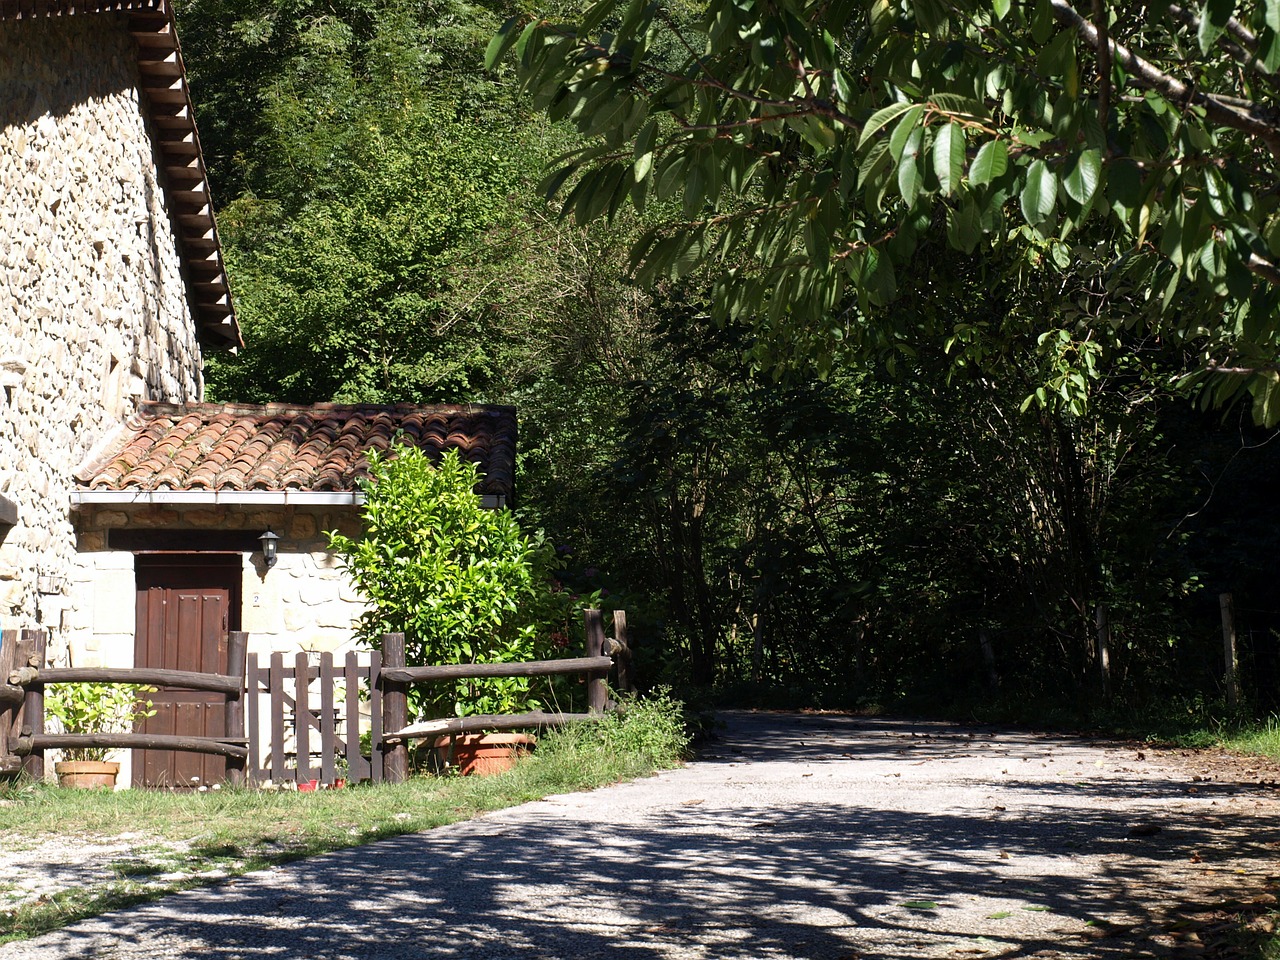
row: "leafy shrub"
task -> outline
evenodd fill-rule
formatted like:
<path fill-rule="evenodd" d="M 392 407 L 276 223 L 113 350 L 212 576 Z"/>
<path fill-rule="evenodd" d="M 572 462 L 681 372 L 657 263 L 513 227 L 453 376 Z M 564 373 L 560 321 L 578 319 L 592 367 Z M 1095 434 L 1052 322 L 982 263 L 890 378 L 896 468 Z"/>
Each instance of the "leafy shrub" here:
<path fill-rule="evenodd" d="M 387 456 L 370 455 L 370 480 L 365 484 L 364 531 L 360 540 L 329 532 L 329 542 L 370 607 L 361 618 L 356 638 L 378 650 L 385 633 L 404 632 L 408 665 L 515 662 L 545 659 L 554 630 L 567 618 L 567 598 L 555 590 L 550 576 L 557 563 L 554 548 L 541 535 L 525 536 L 508 509 L 486 510 L 476 492 L 478 468 L 451 451 L 436 465 L 419 449 L 396 444 Z M 449 715 L 516 713 L 542 705 L 532 695 L 527 677 L 414 685 L 409 694 L 410 715 L 419 719 Z"/>

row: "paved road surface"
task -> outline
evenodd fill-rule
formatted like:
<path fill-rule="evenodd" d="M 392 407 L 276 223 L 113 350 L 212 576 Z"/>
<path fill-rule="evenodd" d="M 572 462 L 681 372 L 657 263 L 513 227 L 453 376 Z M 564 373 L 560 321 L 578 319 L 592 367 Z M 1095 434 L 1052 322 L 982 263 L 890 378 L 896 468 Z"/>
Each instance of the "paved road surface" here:
<path fill-rule="evenodd" d="M 0 960 L 77 957 L 449 960 L 783 960 L 900 960 L 947 957 L 1113 958 L 1162 955 L 1169 943 L 1157 920 L 1183 899 L 1200 902 L 1273 873 L 1280 805 L 1272 788 L 1206 771 L 1203 781 L 1182 756 L 1159 757 L 1131 746 L 931 723 L 816 715 L 729 713 L 720 737 L 687 768 L 596 792 L 554 797 L 465 823 L 330 854 L 100 918 L 42 938 L 0 948 Z"/>

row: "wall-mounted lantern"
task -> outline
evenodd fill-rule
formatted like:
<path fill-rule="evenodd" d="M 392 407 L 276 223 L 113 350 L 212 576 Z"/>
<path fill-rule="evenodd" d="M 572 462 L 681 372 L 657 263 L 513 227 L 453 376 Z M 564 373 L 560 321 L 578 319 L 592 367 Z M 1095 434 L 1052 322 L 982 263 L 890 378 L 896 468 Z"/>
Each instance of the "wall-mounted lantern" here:
<path fill-rule="evenodd" d="M 266 568 L 271 569 L 276 563 L 278 558 L 277 553 L 277 548 L 279 537 L 268 529 L 258 538 L 262 546 L 262 551 Z"/>

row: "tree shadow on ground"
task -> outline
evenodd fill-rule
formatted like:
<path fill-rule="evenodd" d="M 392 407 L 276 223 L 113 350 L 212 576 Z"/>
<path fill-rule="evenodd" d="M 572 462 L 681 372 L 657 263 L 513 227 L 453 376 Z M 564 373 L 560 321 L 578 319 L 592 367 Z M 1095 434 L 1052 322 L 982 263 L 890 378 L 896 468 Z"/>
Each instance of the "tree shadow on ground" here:
<path fill-rule="evenodd" d="M 531 805 L 449 828 L 345 850 L 215 888 L 191 892 L 46 938 L 48 952 L 0 951 L 0 957 L 201 955 L 227 957 L 493 960 L 714 958 L 831 960 L 960 957 L 1123 958 L 1162 955 L 1167 946 L 1150 938 L 1161 918 L 1197 906 L 1204 896 L 1228 896 L 1241 879 L 1231 871 L 1206 879 L 1186 901 L 1168 879 L 1203 850 L 1203 871 L 1217 858 L 1271 863 L 1279 818 L 1273 804 L 1246 817 L 1165 815 L 1159 795 L 1180 795 L 1181 781 L 1115 774 L 1090 786 L 1092 806 L 1075 806 L 1079 785 L 1010 776 L 999 787 L 1020 800 L 1016 812 L 958 805 L 937 811 L 886 809 L 853 796 L 833 801 L 830 788 L 813 780 L 806 802 L 782 806 L 753 799 L 701 801 L 684 789 L 638 822 L 612 821 L 591 794 Z M 734 759 L 704 761 L 695 772 L 704 777 L 746 758 L 823 768 L 825 751 L 860 760 L 905 764 L 894 741 L 923 731 L 875 721 L 841 725 L 808 756 L 802 743 L 824 728 L 781 720 L 734 725 L 715 749 Z M 1071 761 L 1080 742 L 1029 735 L 1000 736 L 999 747 L 1018 764 L 1050 754 Z M 917 749 L 942 762 L 967 745 L 934 729 Z M 1154 797 L 1137 834 L 1132 816 L 1112 807 L 1146 790 Z M 754 746 L 749 739 L 767 733 L 795 739 L 795 748 Z M 1026 858 L 1036 858 L 1037 872 L 1019 871 Z"/>

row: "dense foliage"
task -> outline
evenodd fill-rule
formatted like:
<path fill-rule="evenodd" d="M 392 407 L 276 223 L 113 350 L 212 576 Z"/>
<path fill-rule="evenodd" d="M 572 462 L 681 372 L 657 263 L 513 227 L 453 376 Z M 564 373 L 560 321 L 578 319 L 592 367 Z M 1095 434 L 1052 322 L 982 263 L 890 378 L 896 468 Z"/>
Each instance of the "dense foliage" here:
<path fill-rule="evenodd" d="M 778 7 L 738 44 L 723 17 L 635 7 L 655 28 L 649 58 L 611 53 L 598 101 L 589 56 L 582 81 L 551 107 L 593 135 L 606 131 L 606 106 L 622 95 L 645 117 L 618 117 L 612 153 L 575 157 L 566 199 L 544 206 L 536 182 L 557 153 L 585 146 L 575 129 L 532 110 L 504 59 L 483 68 L 484 47 L 513 8 L 364 0 L 337 9 L 304 0 L 186 0 L 178 9 L 248 350 L 210 364 L 210 387 L 218 400 L 496 401 L 520 406 L 519 510 L 526 529 L 544 527 L 557 546 L 568 596 L 627 609 L 643 678 L 799 703 L 1060 699 L 1076 707 L 1105 698 L 1096 628 L 1100 609 L 1110 625 L 1111 694 L 1117 703 L 1204 711 L 1222 692 L 1218 591 L 1235 592 L 1249 688 L 1263 707 L 1276 682 L 1279 614 L 1266 574 L 1280 520 L 1268 488 L 1280 449 L 1240 406 L 1206 415 L 1189 404 L 1182 378 L 1210 355 L 1235 364 L 1271 335 L 1256 308 L 1272 295 L 1253 272 L 1245 292 L 1235 251 L 1246 211 L 1206 238 L 1201 217 L 1172 248 L 1169 198 L 1150 204 L 1142 243 L 1115 202 L 1117 164 L 1164 131 L 1169 163 L 1139 166 L 1141 186 L 1211 204 L 1207 183 L 1257 160 L 1237 134 L 1213 127 L 1217 164 L 1194 164 L 1188 151 L 1208 122 L 1191 107 L 1181 127 L 1157 97 L 1124 95 L 1116 74 L 1092 203 L 1073 196 L 1093 161 L 1085 128 L 1099 109 L 1087 44 L 1059 39 L 1043 66 L 1018 46 L 1030 7 L 977 16 L 972 49 L 987 57 L 998 40 L 1014 92 L 1037 83 L 1050 104 L 1073 61 L 1083 93 L 1060 114 L 1080 127 L 1044 137 L 1049 105 L 936 99 L 979 68 L 962 57 L 952 75 L 936 33 L 960 7 L 921 27 L 925 4 L 892 6 L 891 29 L 858 48 L 865 67 L 827 146 L 818 109 L 723 136 L 742 96 L 689 79 L 685 41 L 714 44 L 710 69 L 753 54 L 781 23 L 822 36 Z M 656 57 L 711 121 L 665 109 L 657 87 L 638 93 Z M 572 36 L 539 20 L 519 54 L 543 93 L 561 76 L 529 52 Z M 1050 216 L 1027 219 L 1028 188 L 1046 169 L 1054 184 Z M 938 88 L 895 86 L 906 50 L 929 66 Z M 1119 17 L 1125 40 L 1184 36 L 1159 23 Z M 832 56 L 847 57 L 862 22 L 852 6 Z M 746 247 L 771 222 L 778 243 L 763 260 Z M 686 239 L 704 227 L 728 239 L 687 255 Z M 782 82 L 781 55 L 749 68 Z M 903 103 L 889 123 L 870 123 L 889 97 Z M 829 311 L 805 294 L 835 281 Z M 1275 191 L 1257 190 L 1249 202 L 1258 218 Z M 913 143 L 916 180 L 899 176 Z M 631 249 L 653 268 L 629 275 Z M 764 152 L 737 176 L 743 149 Z M 1203 264 L 1204 244 L 1225 274 Z"/>
<path fill-rule="evenodd" d="M 357 637 L 369 647 L 381 649 L 384 633 L 404 633 L 407 665 L 517 662 L 544 659 L 556 629 L 564 630 L 567 606 L 556 597 L 551 576 L 556 566 L 555 548 L 539 537 L 524 536 L 508 509 L 485 509 L 476 493 L 477 467 L 450 451 L 436 465 L 423 450 L 395 445 L 386 457 L 371 452 L 362 516 L 364 531 L 357 540 L 332 531 L 329 541 L 368 607 L 361 619 Z M 453 715 L 519 713 L 540 705 L 530 697 L 527 677 L 412 686 L 409 706 L 415 719 Z"/>
<path fill-rule="evenodd" d="M 546 183 L 581 224 L 613 214 L 621 206 L 679 197 L 683 208 L 638 239 L 632 254 L 642 277 L 681 276 L 705 263 L 714 270 L 713 315 L 751 319 L 765 335 L 757 354 L 769 363 L 786 361 L 797 348 L 827 370 L 835 341 L 893 339 L 902 334 L 893 301 L 918 279 L 918 249 L 936 238 L 965 253 L 979 249 L 1020 259 L 1025 269 L 1012 283 L 1048 269 L 1090 293 L 1068 330 L 1083 352 L 1124 350 L 1117 333 L 1135 326 L 1193 346 L 1191 370 L 1210 371 L 1205 398 L 1218 404 L 1246 389 L 1253 394 L 1259 421 L 1279 422 L 1280 199 L 1274 190 L 1280 115 L 1270 104 L 1280 59 L 1280 7 L 1272 0 L 1238 9 L 1232 0 L 1126 9 L 1097 0 L 1082 12 L 1066 0 L 711 0 L 686 17 L 643 0 L 597 0 L 570 18 L 512 17 L 489 49 L 490 62 L 514 49 L 524 85 L 551 118 L 571 120 L 586 140 Z M 1081 363 L 1074 372 L 1088 379 L 1094 366 Z"/>

